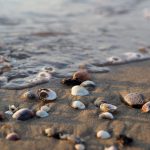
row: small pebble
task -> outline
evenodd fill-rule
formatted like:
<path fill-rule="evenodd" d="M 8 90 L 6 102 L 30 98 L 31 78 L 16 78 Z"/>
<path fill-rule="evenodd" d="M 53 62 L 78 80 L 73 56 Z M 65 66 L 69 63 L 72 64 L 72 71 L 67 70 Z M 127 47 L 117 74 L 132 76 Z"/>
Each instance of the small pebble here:
<path fill-rule="evenodd" d="M 14 132 L 10 133 L 6 136 L 6 138 L 7 140 L 14 141 L 20 140 L 20 138 L 18 134 Z"/>
<path fill-rule="evenodd" d="M 77 79 L 72 79 L 70 78 L 66 79 L 66 78 L 62 80 L 61 83 L 66 85 L 71 86 L 80 85 L 81 83 L 81 81 Z"/>

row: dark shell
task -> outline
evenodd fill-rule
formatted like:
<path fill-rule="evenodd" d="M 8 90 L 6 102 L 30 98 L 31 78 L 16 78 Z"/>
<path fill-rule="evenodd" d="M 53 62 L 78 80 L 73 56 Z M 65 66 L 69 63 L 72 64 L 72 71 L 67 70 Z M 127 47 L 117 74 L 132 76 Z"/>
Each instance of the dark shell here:
<path fill-rule="evenodd" d="M 33 111 L 32 111 L 27 108 L 24 108 L 19 110 L 13 114 L 13 118 L 17 119 L 18 120 L 24 121 L 32 118 L 34 115 Z"/>
<path fill-rule="evenodd" d="M 61 83 L 69 86 L 80 85 L 82 82 L 81 81 L 77 79 L 65 78 L 63 79 L 62 79 Z"/>
<path fill-rule="evenodd" d="M 20 139 L 19 135 L 18 134 L 13 132 L 14 133 L 9 133 L 6 137 L 7 140 L 16 141 Z"/>
<path fill-rule="evenodd" d="M 120 144 L 124 146 L 131 145 L 133 143 L 133 139 L 129 137 L 125 136 L 127 135 L 120 134 L 116 139 L 118 144 Z"/>

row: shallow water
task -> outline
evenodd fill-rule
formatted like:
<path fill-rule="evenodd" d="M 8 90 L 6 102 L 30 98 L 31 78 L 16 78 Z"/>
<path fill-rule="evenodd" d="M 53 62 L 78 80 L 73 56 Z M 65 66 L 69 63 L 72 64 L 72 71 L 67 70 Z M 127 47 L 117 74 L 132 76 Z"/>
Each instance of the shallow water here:
<path fill-rule="evenodd" d="M 137 60 L 149 59 L 149 53 L 143 53 L 139 53 L 138 49 L 142 47 L 146 48 L 146 52 L 150 52 L 150 35 L 149 31 L 150 27 L 149 25 L 150 21 L 150 1 L 148 0 L 104 0 L 57 0 L 53 1 L 45 0 L 32 0 L 28 1 L 20 0 L 0 0 L 0 55 L 4 56 L 7 60 L 1 62 L 0 66 L 1 72 L 1 76 L 5 76 L 8 81 L 0 79 L 1 87 L 10 88 L 20 88 L 29 87 L 35 85 L 28 81 L 35 78 L 37 73 L 41 71 L 45 67 L 51 69 L 53 77 L 69 76 L 73 72 L 81 65 L 87 64 L 86 65 L 90 72 L 104 72 L 109 71 L 109 67 L 105 68 L 102 67 L 115 64 L 126 63 Z M 12 65 L 9 68 L 6 62 Z"/>

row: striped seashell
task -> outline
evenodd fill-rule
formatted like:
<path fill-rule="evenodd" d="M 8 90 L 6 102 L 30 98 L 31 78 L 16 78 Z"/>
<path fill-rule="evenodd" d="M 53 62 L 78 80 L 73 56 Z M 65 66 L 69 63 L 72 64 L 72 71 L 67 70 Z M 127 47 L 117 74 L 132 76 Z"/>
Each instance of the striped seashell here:
<path fill-rule="evenodd" d="M 117 110 L 117 106 L 111 104 L 105 103 L 104 103 L 100 105 L 100 110 L 104 112 L 113 112 Z"/>
<path fill-rule="evenodd" d="M 150 101 L 146 103 L 142 106 L 142 112 L 149 112 L 150 110 Z"/>

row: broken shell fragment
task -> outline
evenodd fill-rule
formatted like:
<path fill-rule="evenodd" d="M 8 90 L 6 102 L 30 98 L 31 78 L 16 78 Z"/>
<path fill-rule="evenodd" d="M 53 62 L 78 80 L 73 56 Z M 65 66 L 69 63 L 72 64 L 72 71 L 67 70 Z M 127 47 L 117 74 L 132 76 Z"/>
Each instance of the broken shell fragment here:
<path fill-rule="evenodd" d="M 15 119 L 23 121 L 30 119 L 34 116 L 34 114 L 30 109 L 26 108 L 21 108 L 23 109 L 20 109 L 14 113 L 12 117 Z"/>
<path fill-rule="evenodd" d="M 68 79 L 64 78 L 61 82 L 63 84 L 70 86 L 80 85 L 81 83 L 81 81 L 77 79 L 73 79 L 69 78 Z"/>
<path fill-rule="evenodd" d="M 46 101 L 52 101 L 56 99 L 57 97 L 57 96 L 56 92 L 50 89 L 45 89 L 43 88 L 38 90 L 38 94 L 40 99 Z"/>
<path fill-rule="evenodd" d="M 21 99 L 26 100 L 34 100 L 38 99 L 37 95 L 31 91 L 27 91 L 25 92 L 21 95 Z"/>
<path fill-rule="evenodd" d="M 85 150 L 85 145 L 83 144 L 75 144 L 75 149 L 78 150 Z"/>
<path fill-rule="evenodd" d="M 105 98 L 99 97 L 94 101 L 94 105 L 100 107 L 101 104 L 106 103 L 107 103 L 107 100 L 103 99 Z"/>
<path fill-rule="evenodd" d="M 91 89 L 96 87 L 96 85 L 93 81 L 87 80 L 85 81 L 80 84 L 80 85 L 88 89 Z"/>
<path fill-rule="evenodd" d="M 149 112 L 150 110 L 150 101 L 146 103 L 142 106 L 142 112 Z"/>
<path fill-rule="evenodd" d="M 17 133 L 13 132 L 11 133 L 9 133 L 6 137 L 6 139 L 12 141 L 16 141 L 20 139 L 19 135 Z"/>
<path fill-rule="evenodd" d="M 128 137 L 125 135 L 122 134 L 120 135 L 116 138 L 118 144 L 120 144 L 124 146 L 131 145 L 133 141 L 133 139 L 129 137 Z"/>
<path fill-rule="evenodd" d="M 132 107 L 137 108 L 141 108 L 141 107 L 144 103 L 145 102 L 144 97 L 142 94 L 136 93 L 131 93 L 127 95 L 126 95 L 123 100 L 125 103 Z"/>
<path fill-rule="evenodd" d="M 83 103 L 80 101 L 73 101 L 71 106 L 76 109 L 85 109 L 85 107 L 84 103 Z"/>
<path fill-rule="evenodd" d="M 101 113 L 99 116 L 99 118 L 104 119 L 108 119 L 113 120 L 114 119 L 114 115 L 113 117 L 112 113 L 108 112 L 103 112 L 105 113 Z"/>
<path fill-rule="evenodd" d="M 71 90 L 71 94 L 74 96 L 84 96 L 89 95 L 89 91 L 83 87 L 81 86 L 73 86 Z"/>
<path fill-rule="evenodd" d="M 105 103 L 104 103 L 100 105 L 100 110 L 104 112 L 113 112 L 117 110 L 117 106 L 111 104 Z"/>
<path fill-rule="evenodd" d="M 110 138 L 111 136 L 107 131 L 101 130 L 97 132 L 97 138 L 106 139 Z"/>
<path fill-rule="evenodd" d="M 46 111 L 40 110 L 36 112 L 36 116 L 42 118 L 49 116 L 49 115 Z"/>
<path fill-rule="evenodd" d="M 49 112 L 50 109 L 51 108 L 46 105 L 43 106 L 39 109 L 43 111 Z"/>
<path fill-rule="evenodd" d="M 88 70 L 82 69 L 78 71 L 73 74 L 73 79 L 77 79 L 81 81 L 83 81 L 90 80 L 91 76 L 90 75 L 87 71 Z"/>

